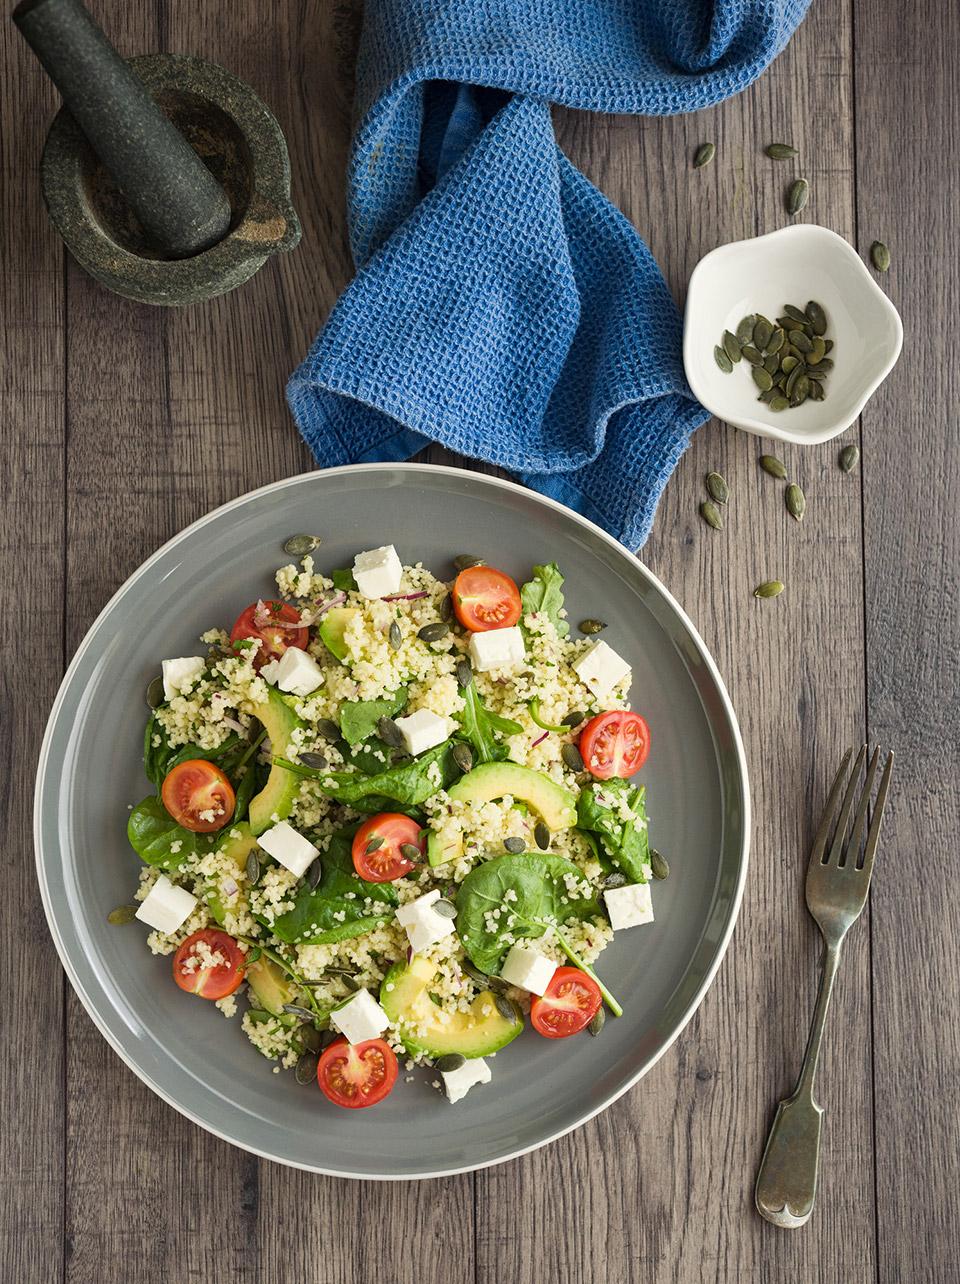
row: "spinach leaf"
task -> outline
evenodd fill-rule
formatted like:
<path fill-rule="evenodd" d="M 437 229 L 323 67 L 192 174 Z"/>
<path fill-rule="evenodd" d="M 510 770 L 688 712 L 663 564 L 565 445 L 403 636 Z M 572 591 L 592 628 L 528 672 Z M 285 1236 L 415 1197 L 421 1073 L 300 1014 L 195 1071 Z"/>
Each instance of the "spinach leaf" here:
<path fill-rule="evenodd" d="M 354 745 L 362 742 L 375 733 L 380 719 L 384 717 L 392 717 L 403 709 L 407 702 L 407 689 L 401 686 L 395 693 L 379 700 L 345 702 L 340 708 L 340 726 L 342 734 L 349 744 Z"/>
<path fill-rule="evenodd" d="M 522 725 L 486 709 L 472 679 L 469 684 L 462 692 L 465 704 L 464 710 L 458 716 L 465 737 L 473 750 L 476 764 L 506 760 L 509 755 L 508 747 L 498 739 L 498 735 L 508 736 L 522 733 Z"/>
<path fill-rule="evenodd" d="M 342 743 L 338 746 L 347 763 L 367 775 L 375 775 L 383 771 L 392 764 L 392 755 L 399 752 L 376 736 L 371 736 L 358 745 L 348 746 Z"/>
<path fill-rule="evenodd" d="M 335 569 L 330 574 L 330 578 L 335 588 L 339 591 L 345 592 L 356 591 L 357 586 L 351 569 Z"/>
<path fill-rule="evenodd" d="M 600 914 L 600 907 L 594 893 L 587 897 L 571 897 L 565 878 L 582 885 L 585 878 L 573 863 L 555 855 L 527 853 L 521 855 L 507 855 L 488 860 L 474 869 L 463 881 L 457 895 L 457 929 L 467 954 L 475 965 L 486 973 L 498 973 L 511 943 L 505 938 L 538 938 L 570 918 L 586 919 Z M 495 921 L 486 917 L 497 908 L 503 911 Z"/>
<path fill-rule="evenodd" d="M 214 850 L 223 839 L 220 833 L 206 835 L 194 833 L 178 825 L 164 808 L 159 798 L 152 796 L 145 799 L 134 808 L 128 819 L 127 833 L 130 844 L 145 863 L 168 871 L 177 869 L 188 856 L 195 852 L 204 853 Z"/>
<path fill-rule="evenodd" d="M 649 849 L 645 805 L 645 787 L 632 785 L 619 777 L 595 782 L 582 790 L 578 800 L 578 828 L 596 837 L 599 848 L 598 856 L 605 865 L 623 872 L 631 882 L 648 882 Z"/>
<path fill-rule="evenodd" d="M 154 712 L 148 720 L 144 737 L 144 770 L 150 783 L 159 789 L 164 778 L 172 768 L 185 761 L 201 759 L 217 763 L 229 777 L 243 760 L 251 742 L 236 733 L 232 733 L 215 749 L 204 749 L 191 742 L 175 749 L 170 745 L 164 728 Z M 154 745 L 153 740 L 158 739 L 160 744 Z"/>
<path fill-rule="evenodd" d="M 375 801 L 377 810 L 384 810 L 383 802 L 397 803 L 406 808 L 417 808 L 441 788 L 448 786 L 461 774 L 452 757 L 451 742 L 447 741 L 415 759 L 402 762 L 370 777 L 358 772 L 341 772 L 305 767 L 280 757 L 273 758 L 274 763 L 298 774 L 318 781 L 322 792 L 331 799 L 366 813 Z M 437 775 L 429 769 L 435 762 L 440 768 L 440 785 L 429 777 Z"/>
<path fill-rule="evenodd" d="M 522 617 L 532 613 L 545 614 L 552 623 L 559 637 L 566 637 L 569 632 L 569 626 L 559 613 L 564 604 L 562 588 L 565 579 L 555 562 L 533 567 L 534 579 L 523 585 L 521 592 Z"/>
<path fill-rule="evenodd" d="M 334 835 L 326 851 L 318 858 L 322 864 L 321 880 L 314 891 L 302 884 L 295 898 L 294 908 L 277 918 L 272 930 L 278 939 L 287 943 L 331 944 L 360 935 L 391 920 L 399 898 L 392 883 L 370 883 L 359 878 L 355 873 L 351 853 L 352 839 L 358 826 L 353 826 Z"/>

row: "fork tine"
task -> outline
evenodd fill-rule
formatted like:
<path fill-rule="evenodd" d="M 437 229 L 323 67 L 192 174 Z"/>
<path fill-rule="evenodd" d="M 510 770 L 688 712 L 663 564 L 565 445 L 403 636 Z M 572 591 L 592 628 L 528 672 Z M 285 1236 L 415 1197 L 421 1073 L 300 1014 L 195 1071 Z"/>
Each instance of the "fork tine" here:
<path fill-rule="evenodd" d="M 867 836 L 862 869 L 869 879 L 874 859 L 878 843 L 881 824 L 887 796 L 894 758 L 894 754 L 891 750 L 888 756 L 881 779 L 876 801 L 873 810 L 871 822 Z"/>
<path fill-rule="evenodd" d="M 860 843 L 865 823 L 866 814 L 869 804 L 880 753 L 880 748 L 878 744 L 871 757 L 868 767 L 864 786 L 855 816 L 852 831 L 844 852 L 843 863 L 854 868 L 858 863 Z"/>
<path fill-rule="evenodd" d="M 821 860 L 848 764 L 853 751 L 849 748 L 844 754 L 839 768 L 833 782 L 812 847 L 810 859 L 812 863 L 817 863 Z"/>
<path fill-rule="evenodd" d="M 867 746 L 863 744 L 856 759 L 844 798 L 834 837 L 833 843 L 826 863 L 838 864 L 843 847 L 843 841 L 853 803 L 861 768 L 866 755 Z"/>

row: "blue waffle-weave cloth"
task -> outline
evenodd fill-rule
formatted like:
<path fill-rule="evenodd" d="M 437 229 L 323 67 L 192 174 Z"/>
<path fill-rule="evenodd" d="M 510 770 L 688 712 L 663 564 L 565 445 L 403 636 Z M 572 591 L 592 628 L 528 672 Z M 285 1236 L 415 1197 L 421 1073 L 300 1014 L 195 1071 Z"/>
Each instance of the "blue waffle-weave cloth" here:
<path fill-rule="evenodd" d="M 633 549 L 646 540 L 660 493 L 695 429 L 708 417 L 686 385 L 682 367 L 680 315 L 656 263 L 635 228 L 564 156 L 554 139 L 550 103 L 603 112 L 654 115 L 695 111 L 746 88 L 781 51 L 806 10 L 807 0 L 367 0 L 357 68 L 356 120 L 348 180 L 350 238 L 357 272 L 287 389 L 289 405 L 307 443 L 320 465 L 406 459 L 430 442 L 499 465 L 533 487 L 593 519 Z"/>

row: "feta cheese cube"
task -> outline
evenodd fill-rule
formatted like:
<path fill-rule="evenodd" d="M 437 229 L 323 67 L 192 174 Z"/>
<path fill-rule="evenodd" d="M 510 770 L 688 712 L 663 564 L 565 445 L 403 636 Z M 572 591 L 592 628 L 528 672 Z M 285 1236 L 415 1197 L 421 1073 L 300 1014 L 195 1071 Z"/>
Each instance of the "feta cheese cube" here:
<path fill-rule="evenodd" d="M 493 669 L 514 669 L 523 663 L 525 656 L 525 648 L 522 630 L 517 626 L 471 634 L 468 647 L 470 658 L 474 668 L 479 672 L 486 672 Z"/>
<path fill-rule="evenodd" d="M 580 679 L 594 695 L 601 699 L 610 694 L 631 671 L 630 665 L 603 640 L 598 640 L 573 663 L 573 668 Z"/>
<path fill-rule="evenodd" d="M 278 665 L 276 677 L 276 684 L 281 691 L 304 697 L 309 695 L 323 683 L 323 672 L 316 660 L 305 651 L 296 647 L 288 647 L 283 653 Z"/>
<path fill-rule="evenodd" d="M 202 673 L 205 665 L 204 658 L 196 656 L 162 660 L 162 676 L 165 701 L 170 701 L 178 695 L 188 693 Z"/>
<path fill-rule="evenodd" d="M 399 591 L 402 575 L 402 566 L 395 548 L 393 544 L 362 552 L 354 558 L 353 573 L 359 592 L 368 599 L 380 598 Z"/>
<path fill-rule="evenodd" d="M 500 978 L 508 983 L 541 996 L 545 993 L 557 968 L 557 963 L 536 951 L 513 945 L 510 950 L 501 969 Z"/>
<path fill-rule="evenodd" d="M 457 1070 L 441 1072 L 441 1076 L 449 1102 L 454 1103 L 462 1099 L 473 1085 L 491 1082 L 492 1072 L 482 1057 L 467 1060 Z"/>
<path fill-rule="evenodd" d="M 608 890 L 603 894 L 611 927 L 616 931 L 652 922 L 654 918 L 650 883 L 631 884 Z"/>
<path fill-rule="evenodd" d="M 197 898 L 185 889 L 173 884 L 166 875 L 160 874 L 136 912 L 135 917 L 155 929 L 166 934 L 176 932 L 189 917 L 198 903 Z"/>
<path fill-rule="evenodd" d="M 455 930 L 453 919 L 439 913 L 433 907 L 435 902 L 440 899 L 440 892 L 436 888 L 419 898 L 400 907 L 395 916 L 398 923 L 405 928 L 409 943 L 415 954 L 440 941 Z"/>
<path fill-rule="evenodd" d="M 261 834 L 258 839 L 260 846 L 280 864 L 298 877 L 302 877 L 308 867 L 319 854 L 318 848 L 286 822 L 282 821 Z"/>
<path fill-rule="evenodd" d="M 280 665 L 280 661 L 275 659 L 268 662 L 261 667 L 258 674 L 270 685 L 277 686 Z"/>
<path fill-rule="evenodd" d="M 345 1003 L 330 1013 L 331 1024 L 342 1033 L 351 1044 L 359 1043 L 377 1038 L 390 1022 L 385 1011 L 367 990 L 361 990 L 356 993 Z"/>
<path fill-rule="evenodd" d="M 427 709 L 421 709 L 407 716 L 395 718 L 395 723 L 401 733 L 406 751 L 411 755 L 416 756 L 442 743 L 450 736 L 452 728 L 451 720 L 437 715 Z"/>

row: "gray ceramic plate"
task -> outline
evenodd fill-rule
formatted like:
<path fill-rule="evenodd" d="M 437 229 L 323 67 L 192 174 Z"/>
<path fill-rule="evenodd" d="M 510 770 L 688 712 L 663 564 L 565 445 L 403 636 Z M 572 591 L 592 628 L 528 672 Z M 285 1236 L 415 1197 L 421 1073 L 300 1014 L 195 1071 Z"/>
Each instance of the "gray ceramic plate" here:
<path fill-rule="evenodd" d="M 62 684 L 42 747 L 35 807 L 38 876 L 50 928 L 68 976 L 95 1023 L 119 1055 L 161 1097 L 196 1123 L 253 1153 L 308 1169 L 346 1176 L 397 1179 L 447 1174 L 501 1162 L 558 1137 L 597 1114 L 645 1074 L 690 1020 L 718 966 L 734 925 L 746 869 L 750 808 L 745 763 L 735 716 L 714 664 L 689 620 L 656 579 L 616 542 L 581 517 L 520 487 L 476 474 L 425 465 L 372 465 L 302 475 L 247 494 L 195 523 L 152 556 L 117 593 L 88 632 Z M 140 925 L 108 926 L 107 912 L 130 899 L 140 864 L 125 842 L 126 807 L 148 793 L 140 762 L 145 687 L 164 657 L 195 652 L 198 634 L 212 625 L 229 626 L 241 608 L 269 590 L 285 537 L 302 529 L 324 536 L 316 563 L 327 570 L 349 563 L 357 550 L 395 542 L 401 557 L 449 575 L 452 555 L 475 551 L 522 581 L 533 563 L 557 560 L 566 574 L 570 618 L 600 617 L 610 624 L 605 636 L 633 665 L 633 701 L 650 722 L 653 752 L 645 769 L 653 844 L 667 855 L 674 873 L 654 890 L 656 923 L 621 934 L 601 957 L 602 975 L 624 1004 L 625 1016 L 607 1021 L 601 1038 L 578 1037 L 559 1047 L 529 1031 L 495 1059 L 493 1081 L 453 1107 L 429 1086 L 430 1073 L 399 1084 L 387 1101 L 367 1112 L 340 1111 L 288 1074 L 276 1076 L 234 1022 L 169 983 L 169 960 L 149 955 Z"/>

